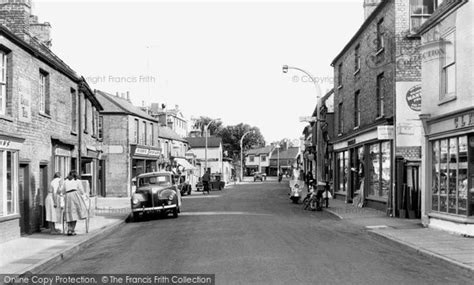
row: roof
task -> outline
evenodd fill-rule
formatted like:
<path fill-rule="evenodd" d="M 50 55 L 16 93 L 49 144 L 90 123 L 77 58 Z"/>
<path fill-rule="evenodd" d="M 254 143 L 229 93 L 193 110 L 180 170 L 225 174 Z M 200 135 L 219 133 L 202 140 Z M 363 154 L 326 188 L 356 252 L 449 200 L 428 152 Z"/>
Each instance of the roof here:
<path fill-rule="evenodd" d="M 271 157 L 271 159 L 278 159 L 278 156 L 280 160 L 285 159 L 296 159 L 298 155 L 299 151 L 299 147 L 291 147 L 287 149 L 289 150 L 280 150 L 278 154 L 278 152 L 274 152 Z"/>
<path fill-rule="evenodd" d="M 27 34 L 24 34 L 24 38 L 20 37 L 14 33 L 6 27 L 0 23 L 0 33 L 17 45 L 23 49 L 31 54 L 32 56 L 37 58 L 49 65 L 63 74 L 75 82 L 79 82 L 81 79 L 75 71 L 71 69 L 68 65 L 52 52 L 48 47 L 41 43 L 35 38 Z"/>
<path fill-rule="evenodd" d="M 178 135 L 175 131 L 168 127 L 164 126 L 159 126 L 159 130 L 158 135 L 159 138 L 163 138 L 173 140 L 185 142 L 187 142 L 187 140 Z"/>
<path fill-rule="evenodd" d="M 263 148 L 253 149 L 251 149 L 246 152 L 246 155 L 256 155 L 265 154 L 269 154 L 273 151 L 274 147 L 272 146 L 267 146 Z"/>
<path fill-rule="evenodd" d="M 137 116 L 142 118 L 148 120 L 155 122 L 159 122 L 157 120 L 143 111 L 139 108 L 135 106 L 124 98 L 115 96 L 99 90 L 96 90 L 95 94 L 97 98 L 103 107 L 105 109 L 100 113 L 107 114 L 121 114 Z"/>
<path fill-rule="evenodd" d="M 191 148 L 205 148 L 206 144 L 205 143 L 205 138 L 203 137 L 188 137 L 190 138 L 186 138 Z M 207 144 L 208 148 L 217 148 L 221 146 L 222 140 L 222 139 L 218 137 L 214 137 L 210 136 L 212 137 L 208 137 L 208 141 Z"/>
<path fill-rule="evenodd" d="M 385 7 L 387 3 L 391 1 L 392 0 L 382 0 L 379 4 L 369 16 L 365 20 L 362 24 L 361 26 L 351 39 L 346 45 L 343 49 L 333 60 L 330 66 L 334 66 L 336 62 L 346 51 L 350 49 L 353 44 L 365 30 L 371 23 L 375 17 L 377 17 L 380 11 Z"/>
<path fill-rule="evenodd" d="M 468 2 L 468 0 L 444 0 L 440 5 L 428 19 L 418 28 L 417 33 L 419 35 L 423 34 L 427 30 L 429 29 L 435 24 L 445 15 L 459 5 L 460 6 Z"/>

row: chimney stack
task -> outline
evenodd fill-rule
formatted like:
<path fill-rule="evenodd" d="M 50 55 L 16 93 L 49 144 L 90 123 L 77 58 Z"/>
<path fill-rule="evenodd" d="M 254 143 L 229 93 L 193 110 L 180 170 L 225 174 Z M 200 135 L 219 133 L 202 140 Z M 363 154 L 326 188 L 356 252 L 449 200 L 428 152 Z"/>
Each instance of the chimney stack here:
<path fill-rule="evenodd" d="M 364 5 L 363 3 L 364 11 L 364 19 L 367 19 L 370 15 L 376 8 L 381 1 L 382 0 L 364 0 Z"/>

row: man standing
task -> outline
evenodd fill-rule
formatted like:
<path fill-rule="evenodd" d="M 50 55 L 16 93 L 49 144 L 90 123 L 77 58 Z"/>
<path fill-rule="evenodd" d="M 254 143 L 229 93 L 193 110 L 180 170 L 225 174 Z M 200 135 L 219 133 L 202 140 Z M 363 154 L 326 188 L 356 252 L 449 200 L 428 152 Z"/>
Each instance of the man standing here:
<path fill-rule="evenodd" d="M 205 194 L 206 190 L 208 194 L 210 194 L 210 190 L 209 186 L 210 180 L 210 175 L 209 170 L 203 175 L 202 179 L 203 187 L 203 194 Z"/>

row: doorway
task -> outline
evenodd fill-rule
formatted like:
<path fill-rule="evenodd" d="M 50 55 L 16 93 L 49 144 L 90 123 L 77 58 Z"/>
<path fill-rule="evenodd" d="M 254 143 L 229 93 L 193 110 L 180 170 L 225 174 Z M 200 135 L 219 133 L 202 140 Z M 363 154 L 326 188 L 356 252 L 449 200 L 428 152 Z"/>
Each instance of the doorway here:
<path fill-rule="evenodd" d="M 40 227 L 48 228 L 49 225 L 46 221 L 45 196 L 46 197 L 48 193 L 48 166 L 46 165 L 40 165 L 39 185 L 40 213 L 40 224 L 39 222 Z"/>
<path fill-rule="evenodd" d="M 19 190 L 19 200 L 20 216 L 21 214 L 20 221 L 20 229 L 22 235 L 27 235 L 31 234 L 30 217 L 30 186 L 29 188 L 30 182 L 30 170 L 28 164 L 20 164 L 18 176 Z"/>

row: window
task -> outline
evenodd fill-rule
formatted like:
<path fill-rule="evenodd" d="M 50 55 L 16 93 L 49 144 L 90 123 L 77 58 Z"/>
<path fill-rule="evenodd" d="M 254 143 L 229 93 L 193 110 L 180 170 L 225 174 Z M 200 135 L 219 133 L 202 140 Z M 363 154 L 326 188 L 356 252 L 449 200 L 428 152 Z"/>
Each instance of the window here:
<path fill-rule="evenodd" d="M 377 113 L 377 117 L 382 117 L 384 114 L 384 108 L 385 88 L 385 82 L 384 75 L 382 72 L 377 78 L 377 86 L 376 95 Z"/>
<path fill-rule="evenodd" d="M 140 134 L 140 144 L 145 145 L 147 144 L 147 124 L 144 120 L 142 123 L 142 126 Z"/>
<path fill-rule="evenodd" d="M 98 119 L 98 139 L 102 140 L 103 138 L 103 116 L 99 116 Z"/>
<path fill-rule="evenodd" d="M 349 171 L 348 173 L 349 165 L 349 151 L 344 151 L 336 154 L 336 179 L 335 192 L 341 192 L 343 193 L 347 191 L 348 187 L 348 177 Z"/>
<path fill-rule="evenodd" d="M 139 138 L 138 134 L 139 128 L 139 121 L 140 120 L 136 119 L 134 121 L 134 127 L 133 138 L 133 142 L 137 144 L 139 143 Z"/>
<path fill-rule="evenodd" d="M 6 115 L 7 111 L 7 59 L 7 55 L 4 51 L 0 51 L 0 115 Z"/>
<path fill-rule="evenodd" d="M 342 87 L 343 70 L 343 63 L 340 63 L 338 67 L 338 86 L 341 87 Z"/>
<path fill-rule="evenodd" d="M 344 121 L 343 114 L 344 116 L 343 107 L 343 102 L 339 103 L 338 112 L 338 133 L 341 134 L 343 133 L 344 129 Z"/>
<path fill-rule="evenodd" d="M 71 130 L 74 132 L 78 131 L 77 130 L 77 97 L 76 90 L 72 89 L 71 90 Z"/>
<path fill-rule="evenodd" d="M 92 115 L 91 119 L 92 123 L 92 136 L 95 137 L 96 133 L 96 112 L 95 108 L 92 107 L 91 109 L 92 111 Z"/>
<path fill-rule="evenodd" d="M 355 127 L 359 127 L 360 125 L 360 101 L 359 103 L 360 97 L 360 90 L 358 91 L 356 91 L 354 98 L 354 125 Z"/>
<path fill-rule="evenodd" d="M 252 155 L 250 156 L 249 157 L 249 162 L 254 162 L 254 156 Z"/>
<path fill-rule="evenodd" d="M 473 195 L 468 190 L 473 188 L 474 180 L 473 170 L 474 158 L 470 153 L 474 150 L 467 141 L 474 142 L 474 137 L 461 136 L 432 141 L 432 171 L 431 210 L 435 212 L 446 213 L 457 215 L 469 216 L 473 215 L 474 199 Z"/>
<path fill-rule="evenodd" d="M 0 213 L 0 217 L 8 216 L 13 215 L 18 213 L 17 205 L 18 203 L 18 153 L 4 150 L 0 150 Z"/>
<path fill-rule="evenodd" d="M 355 72 L 358 72 L 360 69 L 360 45 L 357 45 L 355 48 L 355 54 L 354 61 L 355 59 L 354 66 Z"/>
<path fill-rule="evenodd" d="M 261 160 L 262 162 L 266 162 L 267 160 L 267 158 L 264 154 L 262 157 L 261 155 Z"/>
<path fill-rule="evenodd" d="M 50 115 L 50 92 L 49 79 L 49 75 L 46 71 L 40 70 L 39 77 L 40 82 L 39 83 L 39 90 L 40 96 L 39 109 L 40 113 Z"/>
<path fill-rule="evenodd" d="M 455 57 L 455 32 L 452 32 L 445 36 L 444 42 L 445 52 L 443 65 L 442 72 L 442 86 L 441 99 L 452 96 L 454 95 L 456 90 Z"/>
<path fill-rule="evenodd" d="M 384 20 L 382 17 L 377 24 L 377 28 L 376 33 L 377 37 L 376 39 L 377 47 L 377 51 L 379 51 L 383 50 L 385 45 L 384 40 L 384 33 L 383 28 Z"/>
<path fill-rule="evenodd" d="M 149 134 L 150 138 L 149 136 L 149 141 L 152 147 L 153 146 L 155 145 L 154 136 L 154 124 L 152 123 L 150 123 L 150 129 Z"/>
<path fill-rule="evenodd" d="M 410 24 L 412 33 L 416 31 L 431 15 L 437 7 L 439 2 L 440 5 L 442 0 L 410 0 L 411 23 Z"/>
<path fill-rule="evenodd" d="M 84 94 L 83 104 L 84 106 L 84 132 L 87 133 L 88 131 L 88 102 Z"/>
<path fill-rule="evenodd" d="M 368 196 L 374 198 L 383 199 L 387 199 L 389 193 L 391 181 L 391 142 L 383 142 L 370 145 L 369 148 L 368 175 L 367 177 L 369 185 L 368 186 Z"/>

